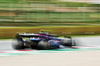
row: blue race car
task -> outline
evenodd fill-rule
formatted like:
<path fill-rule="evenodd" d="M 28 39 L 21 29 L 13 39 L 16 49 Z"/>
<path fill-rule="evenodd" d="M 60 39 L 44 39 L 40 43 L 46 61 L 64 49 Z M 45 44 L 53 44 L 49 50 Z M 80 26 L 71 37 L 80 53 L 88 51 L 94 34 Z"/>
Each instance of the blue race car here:
<path fill-rule="evenodd" d="M 18 33 L 13 40 L 12 45 L 13 48 L 19 50 L 27 48 L 36 49 L 44 50 L 51 49 L 57 49 L 67 47 L 71 47 L 76 45 L 74 40 L 71 40 L 73 39 L 69 36 L 65 36 L 64 38 L 61 38 L 54 34 L 50 34 L 45 32 L 39 32 L 38 34 L 30 33 Z"/>

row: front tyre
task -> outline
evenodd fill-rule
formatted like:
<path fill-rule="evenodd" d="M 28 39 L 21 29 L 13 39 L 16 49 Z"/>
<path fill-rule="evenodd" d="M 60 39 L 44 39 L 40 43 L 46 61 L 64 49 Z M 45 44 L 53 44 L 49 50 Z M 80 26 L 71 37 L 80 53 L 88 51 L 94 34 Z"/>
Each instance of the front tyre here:
<path fill-rule="evenodd" d="M 71 46 L 76 46 L 75 40 L 73 40 L 70 36 L 66 36 L 68 37 L 64 37 L 66 38 L 62 41 L 64 46 L 73 47 Z"/>

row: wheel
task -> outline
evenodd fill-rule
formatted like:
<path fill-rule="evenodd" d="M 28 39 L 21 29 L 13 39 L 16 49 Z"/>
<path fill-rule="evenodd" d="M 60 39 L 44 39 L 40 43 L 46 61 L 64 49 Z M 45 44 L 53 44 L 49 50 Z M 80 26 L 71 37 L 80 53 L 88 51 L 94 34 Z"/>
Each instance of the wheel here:
<path fill-rule="evenodd" d="M 29 48 L 33 49 L 37 49 L 38 47 L 38 43 L 36 42 L 30 42 L 33 44 L 29 46 L 31 47 Z"/>
<path fill-rule="evenodd" d="M 76 44 L 75 40 L 72 40 L 72 46 L 76 46 Z"/>
<path fill-rule="evenodd" d="M 38 49 L 45 50 L 50 49 L 50 45 L 49 45 L 48 41 L 43 41 L 43 40 L 39 42 L 38 45 Z"/>
<path fill-rule="evenodd" d="M 18 50 L 24 49 L 25 48 L 24 45 L 24 40 L 23 42 L 22 38 L 14 38 L 12 42 L 12 48 Z"/>
<path fill-rule="evenodd" d="M 63 45 L 66 46 L 70 47 L 75 46 L 76 46 L 75 40 L 73 40 L 70 36 L 66 36 L 65 39 L 62 40 Z"/>
<path fill-rule="evenodd" d="M 25 41 L 25 45 L 30 48 L 33 49 L 37 49 L 38 43 L 37 41 L 31 41 L 33 40 L 26 39 Z"/>

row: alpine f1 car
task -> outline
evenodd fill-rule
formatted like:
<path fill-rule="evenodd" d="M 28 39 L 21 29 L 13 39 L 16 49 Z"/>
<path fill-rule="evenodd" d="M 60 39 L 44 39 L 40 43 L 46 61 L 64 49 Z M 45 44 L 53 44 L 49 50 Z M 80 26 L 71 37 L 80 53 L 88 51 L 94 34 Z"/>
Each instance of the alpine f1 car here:
<path fill-rule="evenodd" d="M 71 40 L 73 39 L 69 36 L 64 36 L 64 38 L 62 38 L 54 34 L 50 34 L 43 32 L 41 32 L 37 34 L 31 33 L 18 33 L 13 40 L 12 45 L 13 49 L 19 50 L 27 48 L 36 49 L 44 50 L 49 49 L 56 49 L 66 47 L 71 47 L 76 45 L 74 40 Z"/>

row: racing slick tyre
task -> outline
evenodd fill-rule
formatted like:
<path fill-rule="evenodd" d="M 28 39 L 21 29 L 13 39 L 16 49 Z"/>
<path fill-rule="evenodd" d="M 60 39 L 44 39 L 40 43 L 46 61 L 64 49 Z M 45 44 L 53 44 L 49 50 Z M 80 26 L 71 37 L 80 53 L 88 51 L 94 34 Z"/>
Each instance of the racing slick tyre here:
<path fill-rule="evenodd" d="M 24 49 L 25 48 L 24 45 L 24 40 L 23 42 L 22 38 L 14 38 L 12 42 L 12 48 L 18 50 Z"/>
<path fill-rule="evenodd" d="M 64 43 L 62 44 L 69 47 L 76 46 L 75 40 L 74 40 L 69 36 L 65 36 L 67 37 L 63 37 L 65 38 L 62 42 Z"/>
<path fill-rule="evenodd" d="M 41 50 L 46 50 L 50 49 L 50 45 L 49 45 L 48 41 L 45 41 L 43 40 L 39 42 L 38 45 L 38 49 Z"/>
<path fill-rule="evenodd" d="M 27 39 L 25 42 L 25 45 L 30 48 L 33 49 L 37 49 L 38 42 L 35 42 L 31 40 Z"/>

